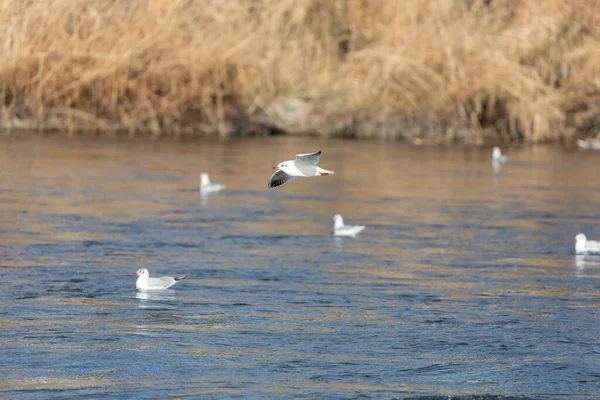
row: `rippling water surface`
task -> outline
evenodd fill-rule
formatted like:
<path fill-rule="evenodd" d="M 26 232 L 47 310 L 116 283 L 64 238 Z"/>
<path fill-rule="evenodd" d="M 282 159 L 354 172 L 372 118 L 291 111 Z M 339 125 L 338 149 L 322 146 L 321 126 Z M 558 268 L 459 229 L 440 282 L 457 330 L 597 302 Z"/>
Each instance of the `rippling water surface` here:
<path fill-rule="evenodd" d="M 600 154 L 540 147 L 508 150 L 509 163 L 496 173 L 490 163 L 490 150 L 413 148 L 401 144 L 280 139 L 188 143 L 30 137 L 0 139 L 0 397 L 21 399 L 146 398 L 420 398 L 427 395 L 493 399 L 504 396 L 550 399 L 600 399 L 600 256 L 575 257 L 573 237 L 580 231 L 600 240 Z M 337 171 L 333 177 L 298 179 L 272 191 L 265 189 L 273 166 L 297 153 L 323 150 L 321 166 Z M 188 275 L 185 280 L 163 293 L 136 293 L 134 271 L 144 266 L 154 275 Z M 339 211 L 349 223 L 365 224 L 368 228 L 356 239 L 332 238 L 332 216 Z M 198 194 L 199 172 L 227 185 L 227 191 L 202 198 Z"/>

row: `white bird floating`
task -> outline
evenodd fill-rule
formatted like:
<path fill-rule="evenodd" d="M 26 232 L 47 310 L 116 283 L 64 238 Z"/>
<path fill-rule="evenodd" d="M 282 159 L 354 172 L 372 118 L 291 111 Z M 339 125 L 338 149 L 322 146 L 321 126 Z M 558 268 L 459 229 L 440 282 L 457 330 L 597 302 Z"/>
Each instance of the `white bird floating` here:
<path fill-rule="evenodd" d="M 575 236 L 575 253 L 577 254 L 596 253 L 600 253 L 600 242 L 597 241 L 587 240 L 586 234 L 580 233 Z"/>
<path fill-rule="evenodd" d="M 203 194 L 215 193 L 224 190 L 226 186 L 225 184 L 217 183 L 211 183 L 209 177 L 207 173 L 202 173 L 200 179 L 200 193 Z"/>
<path fill-rule="evenodd" d="M 307 154 L 297 154 L 295 160 L 290 160 L 279 163 L 277 166 L 273 167 L 276 171 L 271 177 L 267 188 L 271 188 L 279 186 L 287 182 L 295 177 L 309 177 L 333 175 L 334 171 L 325 170 L 317 166 L 320 158 L 321 151 Z"/>
<path fill-rule="evenodd" d="M 359 233 L 365 229 L 365 225 L 345 225 L 343 218 L 340 214 L 336 214 L 333 218 L 334 222 L 334 236 L 338 236 L 355 237 Z"/>
<path fill-rule="evenodd" d="M 577 143 L 579 148 L 585 150 L 600 150 L 600 138 L 589 138 L 591 139 L 581 140 L 583 139 L 578 139 Z"/>
<path fill-rule="evenodd" d="M 508 161 L 508 157 L 504 155 L 502 155 L 501 150 L 498 146 L 493 148 L 492 157 L 492 164 L 496 165 L 505 163 Z"/>
<path fill-rule="evenodd" d="M 159 278 L 150 278 L 148 269 L 142 268 L 132 274 L 139 276 L 136 282 L 136 288 L 139 290 L 164 290 L 169 288 L 178 282 L 186 278 L 186 275 L 175 277 L 164 276 Z"/>

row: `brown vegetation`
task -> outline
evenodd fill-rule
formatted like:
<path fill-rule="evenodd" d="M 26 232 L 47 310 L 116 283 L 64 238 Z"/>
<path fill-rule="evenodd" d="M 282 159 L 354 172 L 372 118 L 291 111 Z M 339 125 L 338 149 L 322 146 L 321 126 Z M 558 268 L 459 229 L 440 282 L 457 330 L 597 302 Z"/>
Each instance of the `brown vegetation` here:
<path fill-rule="evenodd" d="M 475 142 L 490 140 L 539 142 L 594 135 L 600 130 L 600 0 L 377 0 L 151 0 L 7 0 L 0 4 L 0 97 L 3 102 L 0 118 L 5 129 L 24 127 L 44 130 L 149 132 L 155 135 L 226 135 L 282 132 L 334 136 L 400 138 L 438 142 L 457 140 Z"/>

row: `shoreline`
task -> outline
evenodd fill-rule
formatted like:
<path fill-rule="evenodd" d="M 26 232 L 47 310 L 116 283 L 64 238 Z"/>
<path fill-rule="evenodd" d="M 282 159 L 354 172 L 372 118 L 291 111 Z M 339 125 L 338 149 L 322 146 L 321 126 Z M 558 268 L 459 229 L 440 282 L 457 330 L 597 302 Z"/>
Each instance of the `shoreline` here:
<path fill-rule="evenodd" d="M 340 132 L 317 132 L 313 131 L 287 132 L 269 124 L 250 124 L 239 127 L 236 131 L 220 132 L 208 132 L 187 128 L 179 128 L 156 132 L 143 132 L 129 131 L 124 128 L 113 129 L 108 131 L 87 126 L 46 127 L 45 124 L 37 124 L 33 122 L 20 121 L 15 124 L 0 123 L 0 136 L 9 137 L 24 137 L 33 136 L 54 137 L 119 138 L 161 140 L 221 140 L 255 138 L 287 138 L 335 140 L 347 140 L 395 142 L 411 144 L 417 146 L 460 146 L 473 147 L 539 145 L 560 145 L 567 148 L 576 147 L 580 137 L 565 138 L 561 137 L 556 140 L 550 140 L 534 142 L 520 141 L 504 141 L 499 139 L 497 131 L 475 132 L 465 127 L 458 129 L 451 126 L 436 125 L 423 121 L 411 121 L 411 124 L 399 122 L 395 124 L 391 122 L 381 124 L 378 130 L 373 130 L 369 132 L 345 130 Z M 397 130 L 392 129 L 397 126 Z"/>
<path fill-rule="evenodd" d="M 452 142 L 436 140 L 424 140 L 417 138 L 413 140 L 384 138 L 375 135 L 368 137 L 350 137 L 314 135 L 290 135 L 283 133 L 275 135 L 263 135 L 255 134 L 242 136 L 238 135 L 225 136 L 205 135 L 156 135 L 139 133 L 131 135 L 125 132 L 115 132 L 83 131 L 71 132 L 56 130 L 45 130 L 43 131 L 19 128 L 10 130 L 0 128 L 0 139 L 6 140 L 15 139 L 66 140 L 84 141 L 92 143 L 96 141 L 129 141 L 141 144 L 147 143 L 164 142 L 181 143 L 224 142 L 250 140 L 263 140 L 267 142 L 271 141 L 304 140 L 315 141 L 315 143 L 340 142 L 386 143 L 403 146 L 428 148 L 451 149 L 484 149 L 499 146 L 503 149 L 533 147 L 537 148 L 558 147 L 568 150 L 576 149 L 592 151 L 596 149 L 597 138 L 590 138 L 585 142 L 594 144 L 585 145 L 579 144 L 585 140 L 579 139 L 568 141 L 551 141 L 531 143 L 525 142 L 513 142 L 483 141 L 479 142 L 469 141 L 456 141 Z"/>

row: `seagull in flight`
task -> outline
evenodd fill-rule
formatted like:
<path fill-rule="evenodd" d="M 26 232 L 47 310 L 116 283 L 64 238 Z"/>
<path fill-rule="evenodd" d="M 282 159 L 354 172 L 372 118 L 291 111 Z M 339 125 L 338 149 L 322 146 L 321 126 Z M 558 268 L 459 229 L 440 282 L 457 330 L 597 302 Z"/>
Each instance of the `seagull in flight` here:
<path fill-rule="evenodd" d="M 295 177 L 309 177 L 333 175 L 334 171 L 325 170 L 317 166 L 321 155 L 321 151 L 313 153 L 301 154 L 297 154 L 295 160 L 290 160 L 279 163 L 277 166 L 273 167 L 276 171 L 271 177 L 267 188 L 271 188 L 279 186 L 287 182 Z"/>
<path fill-rule="evenodd" d="M 181 276 L 175 277 L 164 276 L 159 278 L 150 278 L 148 269 L 142 268 L 137 271 L 132 273 L 139 276 L 136 282 L 136 288 L 143 291 L 146 290 L 163 290 L 169 288 L 186 277 L 185 275 Z"/>

